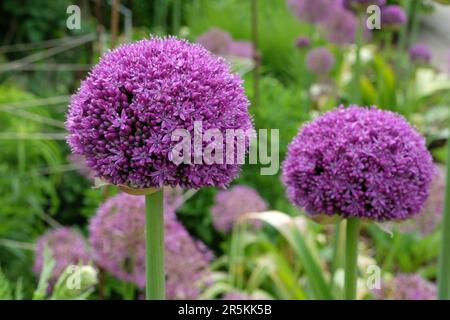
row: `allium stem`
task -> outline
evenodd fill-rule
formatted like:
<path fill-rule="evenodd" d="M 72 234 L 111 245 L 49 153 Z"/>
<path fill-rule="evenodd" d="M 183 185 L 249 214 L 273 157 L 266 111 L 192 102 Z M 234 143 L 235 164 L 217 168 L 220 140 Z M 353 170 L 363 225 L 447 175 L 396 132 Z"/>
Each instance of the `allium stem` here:
<path fill-rule="evenodd" d="M 442 229 L 442 233 L 441 250 L 439 260 L 438 283 L 438 298 L 441 300 L 450 300 L 450 141 L 447 141 L 448 147 L 447 172 L 445 200 L 445 206 Z"/>
<path fill-rule="evenodd" d="M 357 252 L 358 242 L 359 218 L 348 218 L 347 222 L 346 237 L 346 246 L 345 269 L 345 276 L 344 295 L 344 299 L 348 300 L 352 300 L 356 299 L 357 272 L 357 258 L 358 254 Z"/>
<path fill-rule="evenodd" d="M 163 187 L 156 192 L 146 195 L 146 262 L 146 300 L 165 300 L 165 283 L 164 260 L 164 221 L 163 198 Z"/>
<path fill-rule="evenodd" d="M 361 98 L 362 99 L 360 90 L 361 72 L 361 51 L 363 36 L 364 28 L 363 26 L 364 20 L 362 17 L 358 17 L 358 22 L 356 30 L 356 44 L 355 55 L 356 55 L 355 59 L 353 79 L 353 93 L 352 95 L 353 99 L 353 103 L 362 103 Z"/>

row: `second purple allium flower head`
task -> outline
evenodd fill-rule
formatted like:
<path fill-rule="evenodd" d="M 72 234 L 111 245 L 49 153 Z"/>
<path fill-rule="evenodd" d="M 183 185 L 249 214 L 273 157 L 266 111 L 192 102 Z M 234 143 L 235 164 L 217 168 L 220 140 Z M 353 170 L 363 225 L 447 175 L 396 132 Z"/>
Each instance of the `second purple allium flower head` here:
<path fill-rule="evenodd" d="M 358 217 L 381 221 L 406 219 L 420 212 L 429 193 L 428 189 L 433 176 L 434 168 L 430 153 L 427 151 L 423 137 L 410 126 L 404 118 L 394 113 L 371 108 L 352 106 L 345 108 L 341 107 L 326 114 L 305 126 L 290 144 L 287 156 L 283 164 L 283 180 L 286 186 L 289 199 L 312 215 L 323 214 L 332 215 L 336 214 L 345 217 Z"/>
<path fill-rule="evenodd" d="M 95 174 L 111 183 L 136 188 L 160 187 L 164 185 L 198 188 L 204 186 L 225 186 L 238 174 L 240 166 L 236 164 L 182 164 L 176 165 L 171 159 L 172 149 L 179 141 L 172 141 L 172 132 L 177 129 L 188 130 L 193 138 L 194 122 L 201 121 L 203 130 L 214 129 L 224 132 L 228 129 L 252 130 L 252 122 L 247 110 L 249 103 L 245 95 L 240 77 L 230 73 L 229 66 L 223 59 L 215 56 L 201 46 L 171 37 L 169 38 L 154 38 L 122 46 L 105 54 L 91 72 L 78 91 L 72 98 L 67 119 L 68 141 L 74 153 L 85 156 L 87 165 Z"/>

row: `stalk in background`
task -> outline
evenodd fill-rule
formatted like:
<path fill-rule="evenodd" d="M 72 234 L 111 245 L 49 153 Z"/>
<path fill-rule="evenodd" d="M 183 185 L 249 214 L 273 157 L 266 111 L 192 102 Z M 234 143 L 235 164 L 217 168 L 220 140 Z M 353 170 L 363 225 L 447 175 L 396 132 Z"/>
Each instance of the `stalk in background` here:
<path fill-rule="evenodd" d="M 438 282 L 438 298 L 441 300 L 450 300 L 450 139 L 447 143 L 448 152 L 447 163 L 446 195 L 445 206 L 442 229 L 442 233 L 441 250 L 439 259 Z"/>

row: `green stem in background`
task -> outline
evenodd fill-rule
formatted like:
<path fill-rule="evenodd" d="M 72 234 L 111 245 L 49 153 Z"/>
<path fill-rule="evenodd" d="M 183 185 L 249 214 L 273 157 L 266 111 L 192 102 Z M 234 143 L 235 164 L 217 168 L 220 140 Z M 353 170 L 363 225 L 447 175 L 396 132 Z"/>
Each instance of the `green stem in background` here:
<path fill-rule="evenodd" d="M 450 141 L 448 141 L 447 144 L 448 151 L 447 166 L 446 193 L 445 208 L 442 229 L 442 233 L 441 250 L 439 259 L 438 282 L 438 298 L 441 300 L 450 300 Z"/>
<path fill-rule="evenodd" d="M 256 107 L 260 106 L 259 105 L 260 97 L 260 69 L 259 71 L 260 60 L 258 56 L 258 11 L 257 0 L 251 0 L 251 31 L 252 35 L 253 57 L 254 64 L 253 75 L 253 102 Z"/>
<path fill-rule="evenodd" d="M 358 242 L 359 218 L 347 218 L 346 237 L 346 246 L 345 269 L 344 299 L 348 300 L 352 300 L 356 299 L 357 281 L 357 272 Z"/>
<path fill-rule="evenodd" d="M 173 0 L 172 17 L 172 30 L 173 34 L 178 34 L 180 30 L 181 22 L 181 0 Z"/>
<path fill-rule="evenodd" d="M 147 300 L 165 300 L 165 283 L 164 260 L 164 226 L 163 187 L 155 192 L 146 195 L 146 220 L 145 224 L 146 250 L 146 296 Z"/>
<path fill-rule="evenodd" d="M 17 142 L 17 147 L 18 165 L 18 169 L 19 173 L 24 174 L 26 169 L 26 158 L 25 141 L 21 139 L 20 138 Z"/>
<path fill-rule="evenodd" d="M 358 17 L 358 23 L 356 33 L 356 42 L 355 59 L 353 79 L 352 88 L 353 91 L 351 95 L 352 99 L 351 103 L 358 104 L 362 103 L 360 88 L 361 74 L 361 53 L 360 55 L 362 45 L 363 31 L 364 18 L 363 17 Z"/>
<path fill-rule="evenodd" d="M 408 38 L 407 36 L 408 42 L 406 43 L 408 47 L 412 44 L 411 43 L 416 41 L 419 24 L 419 19 L 418 11 L 420 3 L 420 0 L 412 0 L 411 3 L 411 9 L 409 17 L 410 17 L 410 33 Z"/>

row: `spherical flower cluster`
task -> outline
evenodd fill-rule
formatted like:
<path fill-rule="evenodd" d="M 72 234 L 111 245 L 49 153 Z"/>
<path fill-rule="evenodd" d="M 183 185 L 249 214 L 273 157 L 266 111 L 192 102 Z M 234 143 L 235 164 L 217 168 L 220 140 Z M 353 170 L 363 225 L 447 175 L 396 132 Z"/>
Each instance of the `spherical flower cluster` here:
<path fill-rule="evenodd" d="M 232 229 L 233 225 L 239 217 L 247 213 L 265 211 L 267 208 L 267 204 L 254 189 L 244 185 L 237 185 L 227 190 L 220 191 L 216 194 L 214 206 L 211 209 L 213 224 L 216 229 L 224 232 L 228 232 Z"/>
<path fill-rule="evenodd" d="M 395 5 L 390 5 L 382 8 L 381 13 L 381 23 L 382 27 L 391 27 L 395 28 L 405 24 L 407 20 L 407 16 L 405 12 L 402 7 Z"/>
<path fill-rule="evenodd" d="M 428 196 L 428 190 L 432 179 L 434 168 L 430 153 L 427 151 L 423 137 L 411 127 L 403 117 L 392 112 L 355 106 L 347 108 L 342 107 L 327 113 L 305 126 L 289 145 L 288 153 L 283 165 L 283 181 L 286 186 L 288 198 L 295 204 L 305 209 L 311 215 L 325 214 L 330 216 L 335 214 L 345 217 L 358 217 L 381 221 L 406 219 L 420 212 Z"/>
<path fill-rule="evenodd" d="M 331 16 L 338 4 L 336 0 L 313 0 L 315 1 L 307 0 L 287 0 L 288 7 L 293 13 L 297 17 L 301 20 L 305 22 L 314 24 L 322 22 Z"/>
<path fill-rule="evenodd" d="M 124 194 L 118 194 L 101 205 L 89 226 L 91 243 L 96 263 L 115 276 L 122 280 L 134 283 L 140 288 L 144 288 L 146 280 L 145 271 L 145 198 Z M 170 207 L 166 207 L 164 215 L 165 221 L 165 255 L 166 291 L 168 299 L 195 299 L 200 292 L 195 283 L 199 281 L 206 275 L 209 262 L 212 256 L 205 246 L 192 238 L 183 226 L 179 223 Z"/>
<path fill-rule="evenodd" d="M 81 234 L 70 228 L 66 227 L 59 227 L 59 228 L 51 230 L 37 239 L 34 266 L 34 272 L 39 275 L 42 270 L 44 261 L 44 248 L 47 246 L 50 250 L 52 258 L 55 262 L 55 266 L 52 272 L 51 282 L 54 283 L 66 268 L 71 265 L 88 264 L 91 260 L 91 256 L 86 245 L 85 240 Z"/>
<path fill-rule="evenodd" d="M 400 224 L 399 227 L 402 232 L 416 232 L 425 236 L 433 232 L 442 219 L 444 207 L 445 195 L 445 170 L 438 166 L 437 165 L 434 177 L 430 187 L 430 194 L 421 213 L 413 218 Z"/>
<path fill-rule="evenodd" d="M 339 8 L 324 22 L 323 27 L 328 41 L 340 45 L 354 43 L 356 38 L 356 32 L 358 21 L 355 15 L 351 12 L 343 8 Z"/>
<path fill-rule="evenodd" d="M 376 299 L 381 300 L 436 300 L 437 296 L 437 292 L 435 284 L 426 280 L 417 274 L 400 274 L 389 281 L 384 281 L 382 284 L 381 289 L 375 289 L 373 292 Z"/>
<path fill-rule="evenodd" d="M 422 43 L 417 43 L 410 47 L 409 52 L 409 56 L 412 61 L 418 63 L 429 63 L 432 57 L 431 53 L 427 45 L 426 45 Z"/>
<path fill-rule="evenodd" d="M 296 38 L 295 43 L 295 47 L 300 49 L 305 48 L 310 46 L 311 42 L 310 38 L 306 36 L 300 36 Z"/>
<path fill-rule="evenodd" d="M 213 55 L 200 45 L 171 37 L 163 39 L 153 38 L 122 46 L 105 54 L 83 83 L 77 93 L 72 97 L 66 124 L 69 132 L 68 141 L 74 153 L 84 155 L 88 166 L 100 177 L 113 184 L 137 188 L 160 187 L 164 185 L 198 188 L 205 186 L 226 186 L 239 173 L 240 164 L 174 164 L 172 150 L 181 141 L 172 141 L 172 132 L 177 129 L 187 130 L 192 138 L 192 147 L 194 138 L 194 122 L 201 121 L 202 130 L 216 129 L 223 133 L 228 129 L 252 130 L 252 122 L 248 112 L 249 103 L 242 86 L 242 82 L 238 75 L 231 74 L 229 66 L 223 59 Z"/>
<path fill-rule="evenodd" d="M 335 64 L 335 59 L 333 55 L 327 48 L 323 47 L 318 47 L 320 48 L 315 48 L 309 51 L 306 57 L 306 66 L 309 71 L 315 75 L 319 76 L 329 73 Z"/>

